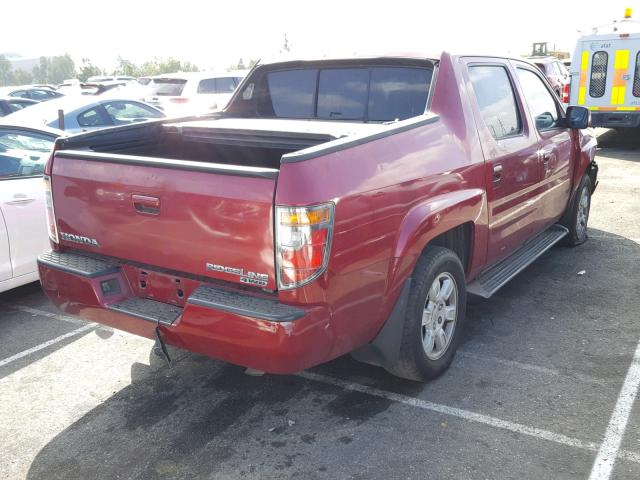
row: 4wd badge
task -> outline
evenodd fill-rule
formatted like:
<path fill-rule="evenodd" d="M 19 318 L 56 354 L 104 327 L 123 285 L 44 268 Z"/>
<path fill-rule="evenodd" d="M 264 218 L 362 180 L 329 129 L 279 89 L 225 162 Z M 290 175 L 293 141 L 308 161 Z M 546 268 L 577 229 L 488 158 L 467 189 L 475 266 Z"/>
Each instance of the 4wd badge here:
<path fill-rule="evenodd" d="M 235 275 L 240 277 L 240 282 L 251 285 L 263 287 L 267 286 L 268 279 L 268 275 L 263 273 L 258 273 L 250 271 L 246 271 L 242 268 L 232 267 L 210 263 L 206 263 L 206 270 L 213 271 Z"/>

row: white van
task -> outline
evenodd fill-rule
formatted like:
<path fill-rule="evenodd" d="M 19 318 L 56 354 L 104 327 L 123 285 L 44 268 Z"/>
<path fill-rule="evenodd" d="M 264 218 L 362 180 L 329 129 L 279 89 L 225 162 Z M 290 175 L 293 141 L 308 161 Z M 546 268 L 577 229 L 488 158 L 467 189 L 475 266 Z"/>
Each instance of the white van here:
<path fill-rule="evenodd" d="M 592 112 L 592 126 L 614 128 L 621 127 L 640 127 L 640 29 L 637 22 L 631 22 L 631 10 L 627 9 L 624 20 L 612 25 L 607 33 L 598 33 L 581 37 L 578 41 L 571 65 L 571 84 L 569 104 L 588 107 Z"/>

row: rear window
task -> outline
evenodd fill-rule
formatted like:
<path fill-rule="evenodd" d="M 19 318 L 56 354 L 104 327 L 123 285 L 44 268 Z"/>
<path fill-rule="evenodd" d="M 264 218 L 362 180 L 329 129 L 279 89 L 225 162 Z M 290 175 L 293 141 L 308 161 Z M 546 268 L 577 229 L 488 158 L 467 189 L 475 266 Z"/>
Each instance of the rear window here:
<path fill-rule="evenodd" d="M 238 83 L 236 81 L 234 77 L 225 77 L 221 78 L 212 78 L 204 79 L 199 82 L 197 92 L 203 94 L 213 94 L 232 93 L 235 89 Z"/>
<path fill-rule="evenodd" d="M 186 83 L 186 79 L 163 78 L 153 79 L 150 87 L 151 95 L 164 96 L 180 96 L 183 90 Z"/>
<path fill-rule="evenodd" d="M 325 69 L 320 72 L 317 105 L 317 117 L 323 119 L 360 120 L 364 120 L 367 102 L 369 77 L 369 71 L 365 69 Z"/>
<path fill-rule="evenodd" d="M 608 60 L 608 53 L 603 51 L 599 51 L 594 53 L 592 60 L 592 64 L 590 77 L 589 96 L 596 98 L 604 96 L 606 88 L 606 84 Z"/>
<path fill-rule="evenodd" d="M 271 72 L 266 75 L 265 93 L 258 98 L 258 112 L 261 116 L 287 118 L 314 118 L 338 120 L 377 121 L 389 121 L 406 119 L 424 113 L 432 74 L 432 70 L 426 68 L 410 67 L 365 67 L 361 68 L 341 68 L 305 69 Z"/>

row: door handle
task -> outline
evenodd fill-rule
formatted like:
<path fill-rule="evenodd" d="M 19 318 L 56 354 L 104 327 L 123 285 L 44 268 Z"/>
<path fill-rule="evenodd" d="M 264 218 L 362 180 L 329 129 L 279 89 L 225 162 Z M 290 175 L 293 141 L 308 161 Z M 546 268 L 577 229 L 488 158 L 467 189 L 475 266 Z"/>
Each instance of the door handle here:
<path fill-rule="evenodd" d="M 136 211 L 143 214 L 156 215 L 160 214 L 160 199 L 157 197 L 141 195 L 133 194 L 132 199 L 133 205 Z"/>
<path fill-rule="evenodd" d="M 5 202 L 6 205 L 22 205 L 31 203 L 35 201 L 37 199 L 30 197 L 29 197 L 25 194 L 21 194 L 19 193 L 14 195 L 12 200 Z"/>
<path fill-rule="evenodd" d="M 494 184 L 499 183 L 502 179 L 502 172 L 503 168 L 501 164 L 497 164 L 493 166 L 493 177 L 492 179 Z"/>

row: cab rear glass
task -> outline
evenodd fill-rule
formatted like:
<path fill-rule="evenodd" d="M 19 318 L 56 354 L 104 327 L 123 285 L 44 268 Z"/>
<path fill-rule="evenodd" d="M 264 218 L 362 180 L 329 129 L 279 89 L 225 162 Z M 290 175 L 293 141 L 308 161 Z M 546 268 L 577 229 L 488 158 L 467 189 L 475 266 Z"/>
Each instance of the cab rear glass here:
<path fill-rule="evenodd" d="M 263 117 L 363 121 L 390 121 L 410 118 L 424 113 L 433 72 L 430 68 L 407 67 L 358 67 L 354 68 L 314 68 L 274 71 L 266 74 L 257 101 L 257 113 Z"/>

